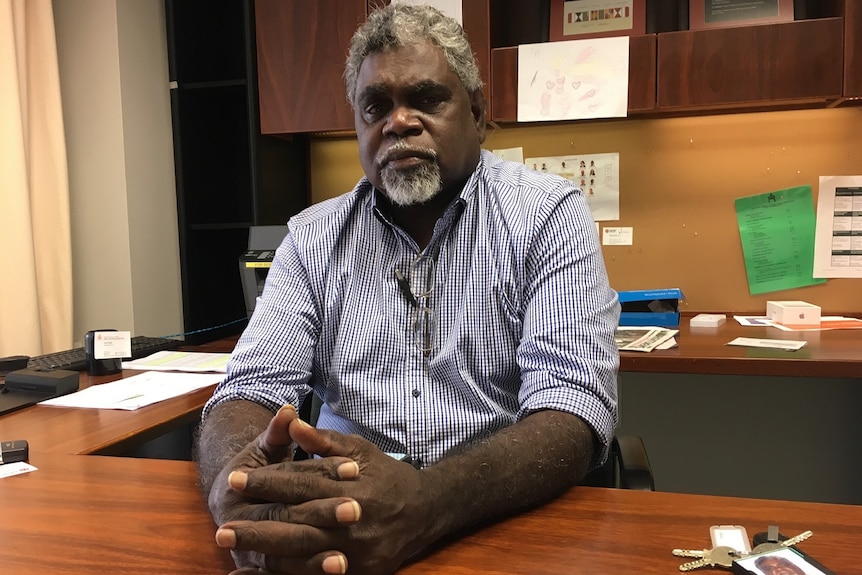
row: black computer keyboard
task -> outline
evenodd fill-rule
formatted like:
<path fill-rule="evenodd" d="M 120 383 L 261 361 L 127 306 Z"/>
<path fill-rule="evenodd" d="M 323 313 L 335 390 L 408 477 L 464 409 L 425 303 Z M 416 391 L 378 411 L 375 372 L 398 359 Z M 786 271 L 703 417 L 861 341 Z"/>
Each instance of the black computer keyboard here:
<path fill-rule="evenodd" d="M 87 369 L 86 357 L 84 347 L 32 357 L 28 361 L 28 368 L 59 369 L 78 371 L 83 371 Z M 176 349 L 185 343 L 181 340 L 143 336 L 133 336 L 131 340 L 132 359 L 138 359 L 159 351 Z"/>

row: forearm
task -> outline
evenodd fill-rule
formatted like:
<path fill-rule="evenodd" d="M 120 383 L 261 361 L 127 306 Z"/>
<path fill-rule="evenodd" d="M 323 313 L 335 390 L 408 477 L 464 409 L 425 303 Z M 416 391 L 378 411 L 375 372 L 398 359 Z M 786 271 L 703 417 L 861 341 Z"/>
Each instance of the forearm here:
<path fill-rule="evenodd" d="M 432 502 L 434 513 L 427 514 L 435 519 L 429 524 L 428 543 L 468 526 L 507 516 L 541 504 L 555 497 L 582 479 L 586 472 L 593 453 L 595 438 L 591 430 L 580 418 L 563 412 L 547 410 L 538 412 L 455 455 L 450 456 L 422 472 L 426 476 L 423 483 L 428 489 L 426 501 Z"/>
<path fill-rule="evenodd" d="M 217 404 L 205 419 L 198 431 L 195 458 L 197 462 L 203 495 L 208 497 L 215 479 L 230 459 L 266 428 L 273 415 L 267 408 L 250 401 L 238 400 Z"/>

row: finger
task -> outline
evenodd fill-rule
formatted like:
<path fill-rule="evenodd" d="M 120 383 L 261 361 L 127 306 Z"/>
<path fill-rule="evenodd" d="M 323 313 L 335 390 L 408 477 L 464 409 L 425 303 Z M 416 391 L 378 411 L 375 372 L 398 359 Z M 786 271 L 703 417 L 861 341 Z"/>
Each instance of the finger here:
<path fill-rule="evenodd" d="M 363 440 L 355 436 L 349 436 L 336 432 L 314 428 L 297 417 L 291 421 L 289 427 L 290 437 L 307 453 L 322 456 L 320 457 L 341 456 L 356 459 L 358 447 Z"/>
<path fill-rule="evenodd" d="M 269 564 L 278 563 L 279 572 L 257 567 L 245 567 L 233 571 L 228 575 L 275 575 L 279 573 L 293 575 L 316 575 L 321 572 L 336 575 L 341 575 L 347 572 L 347 560 L 343 554 L 336 552 L 326 552 L 305 560 L 293 560 L 281 558 L 265 561 Z"/>
<path fill-rule="evenodd" d="M 268 462 L 279 462 L 289 458 L 292 454 L 292 440 L 289 433 L 289 427 L 291 422 L 300 418 L 294 406 L 290 405 L 284 405 L 273 417 L 270 421 L 266 429 L 257 439 L 260 450 L 266 455 Z"/>
<path fill-rule="evenodd" d="M 303 524 L 320 528 L 333 528 L 356 523 L 361 519 L 362 513 L 361 507 L 357 501 L 347 498 L 334 498 L 311 501 L 295 505 L 286 505 L 279 503 L 263 503 L 248 505 L 244 507 L 241 519 L 256 521 L 276 521 L 295 524 Z"/>
<path fill-rule="evenodd" d="M 326 458 L 326 459 L 283 464 L 279 466 L 269 466 L 257 469 L 242 469 L 231 472 L 228 477 L 228 483 L 234 491 L 248 497 L 252 497 L 274 502 L 291 503 L 301 503 L 314 499 L 344 496 L 344 487 L 338 483 L 340 479 L 357 477 L 359 470 L 358 465 L 353 461 L 341 458 Z"/>
<path fill-rule="evenodd" d="M 216 533 L 216 542 L 219 547 L 230 549 L 236 552 L 254 552 L 271 558 L 278 557 L 295 559 L 311 557 L 343 546 L 347 536 L 346 529 L 320 529 L 312 526 L 276 521 L 231 521 L 220 527 Z M 257 560 L 253 565 L 273 568 L 270 560 L 265 566 Z"/>

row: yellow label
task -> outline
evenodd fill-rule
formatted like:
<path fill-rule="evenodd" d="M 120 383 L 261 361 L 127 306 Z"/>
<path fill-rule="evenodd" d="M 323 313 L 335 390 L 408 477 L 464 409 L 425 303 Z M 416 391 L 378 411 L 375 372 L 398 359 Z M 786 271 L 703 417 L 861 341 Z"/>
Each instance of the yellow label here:
<path fill-rule="evenodd" d="M 246 262 L 244 267 L 251 268 L 270 268 L 271 266 L 271 262 Z"/>

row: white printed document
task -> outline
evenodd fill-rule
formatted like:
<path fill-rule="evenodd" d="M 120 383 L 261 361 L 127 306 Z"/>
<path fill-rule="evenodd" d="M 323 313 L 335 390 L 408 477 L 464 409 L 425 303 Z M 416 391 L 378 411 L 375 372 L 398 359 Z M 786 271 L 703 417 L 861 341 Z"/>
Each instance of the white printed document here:
<path fill-rule="evenodd" d="M 226 373 L 228 360 L 231 354 L 227 353 L 212 353 L 165 351 L 160 351 L 140 359 L 122 362 L 122 369 L 143 370 L 197 372 L 213 372 Z"/>
<path fill-rule="evenodd" d="M 791 351 L 796 351 L 807 345 L 807 341 L 780 340 L 739 337 L 725 344 L 730 345 L 748 347 L 767 348 Z"/>
<path fill-rule="evenodd" d="M 191 392 L 220 382 L 224 376 L 218 373 L 197 374 L 193 373 L 173 373 L 152 371 L 107 383 L 94 385 L 74 393 L 40 402 L 40 405 L 66 407 L 106 409 L 133 410 Z"/>

